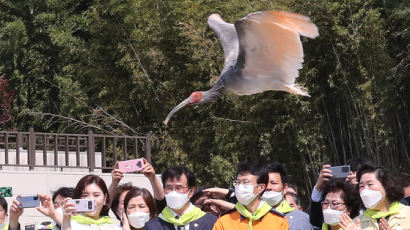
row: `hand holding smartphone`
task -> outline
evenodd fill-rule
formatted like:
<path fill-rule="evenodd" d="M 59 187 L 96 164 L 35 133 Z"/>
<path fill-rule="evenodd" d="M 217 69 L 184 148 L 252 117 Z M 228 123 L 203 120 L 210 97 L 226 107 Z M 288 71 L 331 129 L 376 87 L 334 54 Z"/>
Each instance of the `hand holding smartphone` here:
<path fill-rule="evenodd" d="M 18 197 L 16 198 L 19 203 L 19 208 L 31 208 L 40 207 L 40 201 L 39 196 L 35 195 L 33 196 L 24 196 Z"/>
<path fill-rule="evenodd" d="M 350 165 L 344 165 L 342 166 L 334 166 L 329 168 L 332 172 L 333 178 L 345 178 L 349 176 L 350 174 Z"/>
<path fill-rule="evenodd" d="M 74 206 L 76 210 L 72 212 L 91 212 L 95 211 L 95 201 L 92 199 L 70 199 L 72 200 L 68 200 L 67 203 L 71 203 L 75 205 Z"/>
<path fill-rule="evenodd" d="M 143 158 L 139 158 L 139 159 L 130 160 L 126 161 L 122 161 L 118 162 L 118 166 L 119 168 L 123 173 L 136 172 L 142 171 L 144 166 L 144 160 Z"/>

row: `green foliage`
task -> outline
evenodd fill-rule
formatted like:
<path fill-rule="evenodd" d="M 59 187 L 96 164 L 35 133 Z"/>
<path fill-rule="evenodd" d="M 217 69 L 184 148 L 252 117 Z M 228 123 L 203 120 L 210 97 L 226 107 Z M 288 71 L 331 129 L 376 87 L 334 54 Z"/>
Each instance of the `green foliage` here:
<path fill-rule="evenodd" d="M 323 163 L 341 164 L 350 158 L 361 156 L 371 158 L 397 172 L 409 171 L 409 138 L 410 40 L 409 23 L 410 9 L 405 0 L 383 2 L 378 0 L 334 0 L 330 1 L 304 0 L 257 1 L 237 0 L 220 1 L 166 0 L 151 0 L 147 1 L 129 0 L 90 1 L 54 0 L 0 0 L 0 58 L 0 73 L 5 73 L 15 91 L 13 128 L 24 129 L 29 125 L 35 125 L 36 129 L 76 132 L 78 127 L 29 115 L 33 111 L 70 117 L 99 128 L 95 132 L 133 135 L 152 131 L 153 143 L 153 160 L 158 172 L 172 165 L 183 164 L 193 168 L 201 184 L 208 185 L 229 186 L 234 176 L 236 163 L 248 160 L 279 161 L 288 168 L 291 182 L 299 185 L 302 193 L 307 194 L 314 185 L 318 170 Z M 312 97 L 300 97 L 281 92 L 267 92 L 256 95 L 239 97 L 228 93 L 216 102 L 185 109 L 175 115 L 167 127 L 161 123 L 169 111 L 192 92 L 210 88 L 220 74 L 223 62 L 223 51 L 217 38 L 206 22 L 208 15 L 218 13 L 229 23 L 252 12 L 271 9 L 292 11 L 308 15 L 318 27 L 321 36 L 314 40 L 303 39 L 305 59 L 298 82 L 308 88 Z"/>

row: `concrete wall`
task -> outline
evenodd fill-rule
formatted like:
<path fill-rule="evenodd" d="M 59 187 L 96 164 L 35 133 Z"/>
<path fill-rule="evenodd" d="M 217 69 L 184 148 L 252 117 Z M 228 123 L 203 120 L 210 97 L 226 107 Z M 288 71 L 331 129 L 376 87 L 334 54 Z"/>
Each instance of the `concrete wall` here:
<path fill-rule="evenodd" d="M 69 172 L 39 171 L 35 170 L 31 171 L 27 169 L 23 171 L 0 170 L 0 187 L 13 187 L 13 198 L 6 198 L 10 208 L 12 201 L 18 194 L 25 195 L 33 195 L 39 193 L 51 194 L 59 188 L 62 187 L 75 187 L 80 178 L 88 174 L 87 172 Z M 20 219 L 23 229 L 26 224 L 37 224 L 49 220 L 49 219 L 34 209 L 26 209 Z M 148 179 L 142 174 L 125 174 L 124 178 L 121 181 L 121 183 L 132 182 L 133 185 L 148 189 L 152 194 L 152 189 Z M 111 174 L 105 173 L 92 173 L 103 178 L 107 185 L 107 188 L 111 183 Z M 110 215 L 115 219 L 114 215 L 110 211 Z"/>

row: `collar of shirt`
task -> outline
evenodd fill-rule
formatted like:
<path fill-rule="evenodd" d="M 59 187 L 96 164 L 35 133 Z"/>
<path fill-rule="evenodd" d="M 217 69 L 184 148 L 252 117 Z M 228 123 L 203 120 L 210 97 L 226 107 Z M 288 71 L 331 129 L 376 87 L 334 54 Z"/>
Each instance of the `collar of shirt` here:
<path fill-rule="evenodd" d="M 183 215 L 180 215 L 175 212 L 173 211 L 175 210 L 170 209 L 172 214 L 174 215 L 174 217 L 178 216 L 182 216 L 192 209 L 193 208 L 193 204 L 190 202 L 189 203 L 189 207 L 181 214 Z"/>
<path fill-rule="evenodd" d="M 261 208 L 263 204 L 262 199 L 260 203 L 261 204 L 259 204 L 257 209 L 260 209 Z M 242 219 L 246 219 L 247 218 L 241 215 L 240 216 L 241 221 Z"/>
<path fill-rule="evenodd" d="M 178 216 L 182 216 L 183 215 L 192 209 L 193 207 L 193 205 L 190 201 L 189 206 L 182 214 L 182 215 L 180 215 L 175 212 L 171 209 L 170 208 L 172 215 L 173 213 L 174 217 Z M 184 225 L 184 229 L 187 230 L 189 230 L 189 224 L 191 223 L 188 223 Z M 178 229 L 178 227 L 175 223 L 174 225 L 175 229 Z"/>

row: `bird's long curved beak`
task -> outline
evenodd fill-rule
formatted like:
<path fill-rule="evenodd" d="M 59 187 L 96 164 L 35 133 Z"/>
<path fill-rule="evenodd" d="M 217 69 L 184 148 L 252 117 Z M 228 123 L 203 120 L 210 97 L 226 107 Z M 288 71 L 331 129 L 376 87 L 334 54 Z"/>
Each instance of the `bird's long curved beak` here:
<path fill-rule="evenodd" d="M 190 104 L 190 98 L 187 98 L 175 107 L 173 108 L 164 121 L 164 123 L 166 126 L 169 120 L 175 112 L 176 112 L 182 108 Z"/>

